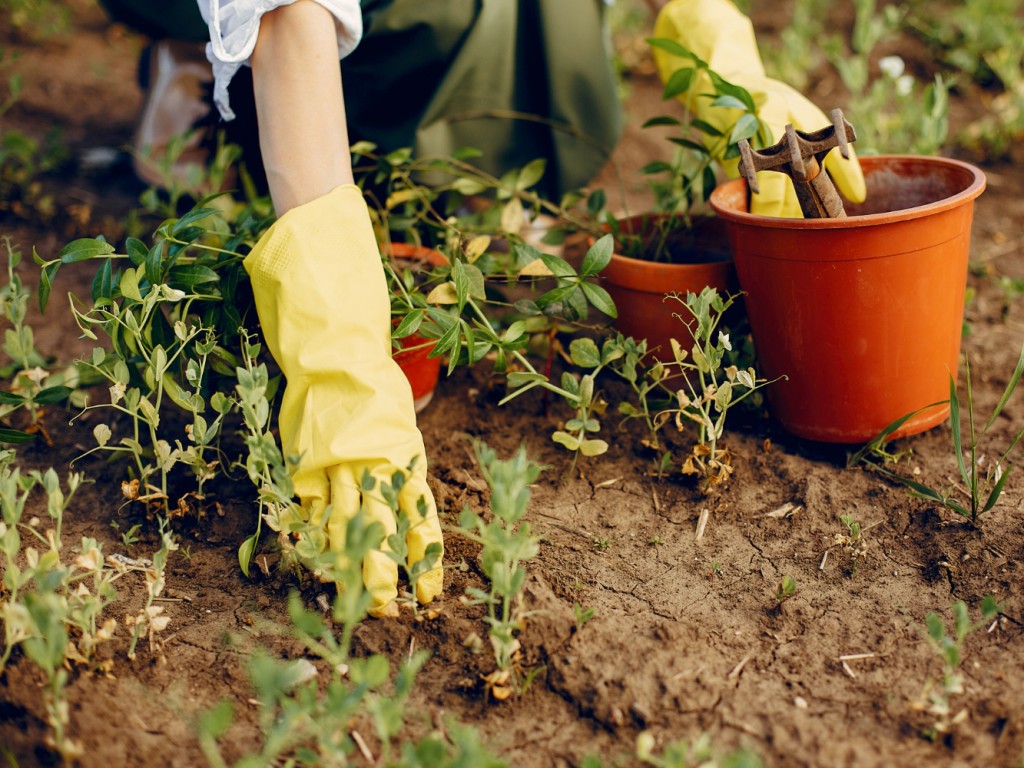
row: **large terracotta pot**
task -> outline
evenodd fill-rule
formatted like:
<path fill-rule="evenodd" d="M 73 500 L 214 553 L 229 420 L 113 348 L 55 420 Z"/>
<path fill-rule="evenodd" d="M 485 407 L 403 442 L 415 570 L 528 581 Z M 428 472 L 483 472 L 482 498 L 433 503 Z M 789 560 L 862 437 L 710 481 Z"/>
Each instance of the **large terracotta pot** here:
<path fill-rule="evenodd" d="M 411 385 L 416 413 L 420 412 L 431 402 L 440 376 L 441 357 L 429 357 L 437 343 L 433 340 L 414 334 L 400 340 L 402 348 L 393 350 L 393 358 L 402 370 Z M 390 250 L 393 257 L 414 262 L 419 261 L 435 266 L 442 266 L 448 263 L 446 258 L 436 250 L 407 243 L 391 243 Z"/>
<path fill-rule="evenodd" d="M 648 340 L 648 347 L 659 360 L 672 360 L 670 339 L 675 338 L 685 343 L 690 338 L 678 315 L 682 307 L 677 302 L 664 299 L 667 293 L 678 293 L 684 298 L 687 292 L 698 293 L 707 286 L 715 287 L 721 293 L 736 292 L 736 279 L 724 224 L 714 217 L 697 217 L 693 232 L 681 231 L 672 235 L 680 253 L 673 256 L 686 260 L 679 263 L 655 262 L 623 255 L 621 235 L 648 237 L 656 222 L 665 220 L 665 215 L 642 215 L 620 220 L 615 252 L 602 273 L 605 287 L 615 302 L 618 312 L 614 327 L 625 335 Z"/>
<path fill-rule="evenodd" d="M 846 204 L 848 217 L 837 219 L 779 219 L 749 214 L 747 182 L 738 179 L 716 187 L 710 201 L 718 216 L 726 221 L 740 284 L 745 297 L 761 375 L 771 378 L 787 376 L 765 390 L 774 416 L 788 432 L 808 439 L 837 443 L 868 442 L 896 419 L 949 397 L 949 376 L 958 369 L 973 203 L 986 186 L 983 173 L 972 165 L 950 159 L 908 156 L 861 157 L 867 188 L 867 201 L 861 205 Z M 949 404 L 929 408 L 906 422 L 893 436 L 916 434 L 945 421 Z"/>

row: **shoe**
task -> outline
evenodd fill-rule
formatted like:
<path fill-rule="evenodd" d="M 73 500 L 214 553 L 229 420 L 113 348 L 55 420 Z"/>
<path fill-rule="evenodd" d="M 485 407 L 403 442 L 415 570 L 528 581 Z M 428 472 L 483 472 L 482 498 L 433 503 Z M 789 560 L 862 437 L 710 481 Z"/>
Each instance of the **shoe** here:
<path fill-rule="evenodd" d="M 212 68 L 206 58 L 204 45 L 160 39 L 151 45 L 148 58 L 141 63 L 140 79 L 145 90 L 145 97 L 141 114 L 132 143 L 132 162 L 135 173 L 144 183 L 163 188 L 172 180 L 188 184 L 192 166 L 206 167 L 210 157 L 209 144 L 205 139 L 212 122 L 212 104 L 209 96 L 213 79 Z M 184 142 L 182 150 L 169 166 L 168 149 L 178 150 L 171 145 L 178 141 Z"/>

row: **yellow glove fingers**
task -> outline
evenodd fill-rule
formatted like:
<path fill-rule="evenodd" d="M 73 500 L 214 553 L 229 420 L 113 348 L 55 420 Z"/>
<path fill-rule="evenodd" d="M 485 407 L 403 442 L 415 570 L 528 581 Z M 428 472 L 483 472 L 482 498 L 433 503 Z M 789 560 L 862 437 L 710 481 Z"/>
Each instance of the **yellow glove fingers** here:
<path fill-rule="evenodd" d="M 781 218 L 802 218 L 802 212 L 791 179 L 785 174 L 773 171 L 762 171 L 757 173 L 759 189 L 759 193 L 750 193 L 750 212 L 759 215 Z"/>
<path fill-rule="evenodd" d="M 443 538 L 435 501 L 424 477 L 415 471 L 408 479 L 400 494 L 400 505 L 407 513 L 413 524 L 407 536 L 410 567 L 425 557 L 427 547 L 434 543 L 441 545 L 442 549 L 434 567 L 420 578 L 417 585 L 417 600 L 425 605 L 443 592 Z M 425 501 L 425 515 L 420 514 L 420 498 Z"/>
<path fill-rule="evenodd" d="M 825 159 L 824 166 L 841 194 L 847 200 L 854 203 L 862 203 L 866 198 L 866 186 L 862 170 L 852 146 L 850 146 L 850 158 L 843 158 L 838 148 L 832 150 Z"/>
<path fill-rule="evenodd" d="M 397 525 L 394 513 L 385 501 L 379 490 L 382 484 L 389 484 L 394 470 L 392 466 L 378 465 L 371 469 L 371 475 L 376 482 L 375 489 L 362 495 L 364 513 L 368 524 L 375 522 L 380 524 L 385 532 L 380 550 L 368 553 L 363 562 L 363 578 L 364 584 L 372 599 L 370 614 L 379 617 L 397 614 L 397 606 L 394 602 L 397 596 L 398 566 L 385 552 L 389 549 L 386 538 L 396 533 Z"/>

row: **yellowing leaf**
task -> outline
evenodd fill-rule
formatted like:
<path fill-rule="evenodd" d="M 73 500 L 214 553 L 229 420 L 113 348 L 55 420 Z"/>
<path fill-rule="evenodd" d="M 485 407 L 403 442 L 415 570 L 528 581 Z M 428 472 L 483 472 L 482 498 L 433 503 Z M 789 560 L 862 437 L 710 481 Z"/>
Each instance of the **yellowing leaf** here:
<path fill-rule="evenodd" d="M 480 256 L 486 252 L 492 239 L 487 235 L 478 235 L 471 240 L 467 245 L 465 251 L 467 260 L 471 263 L 475 262 Z"/>
<path fill-rule="evenodd" d="M 458 300 L 457 292 L 454 282 L 449 281 L 435 287 L 426 297 L 426 302 L 430 304 L 456 304 Z"/>
<path fill-rule="evenodd" d="M 526 265 L 519 273 L 519 277 L 544 277 L 551 276 L 554 274 L 541 258 L 537 258 Z"/>

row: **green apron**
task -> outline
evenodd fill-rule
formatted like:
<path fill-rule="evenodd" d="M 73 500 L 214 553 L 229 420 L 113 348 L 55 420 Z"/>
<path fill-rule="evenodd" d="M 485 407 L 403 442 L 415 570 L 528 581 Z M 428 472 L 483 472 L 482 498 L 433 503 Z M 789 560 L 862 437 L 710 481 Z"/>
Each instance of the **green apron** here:
<path fill-rule="evenodd" d="M 474 163 L 497 174 L 543 156 L 548 161 L 540 191 L 552 198 L 588 183 L 607 160 L 621 132 L 622 120 L 603 23 L 603 0 L 363 0 L 364 34 L 358 48 L 341 62 L 350 140 L 370 140 L 386 151 L 412 145 L 418 155 L 449 154 L 469 146 L 483 153 Z M 249 68 L 243 68 L 230 84 L 230 100 L 238 117 L 226 126 L 229 140 L 242 144 L 250 165 L 258 142 Z M 142 0 L 102 0 L 118 19 L 131 21 L 125 10 L 134 10 L 136 20 L 151 4 Z M 193 0 L 159 3 L 167 17 L 179 18 L 168 9 L 190 7 L 195 17 L 173 35 L 192 34 L 201 19 Z M 162 35 L 150 25 L 149 34 Z"/>

